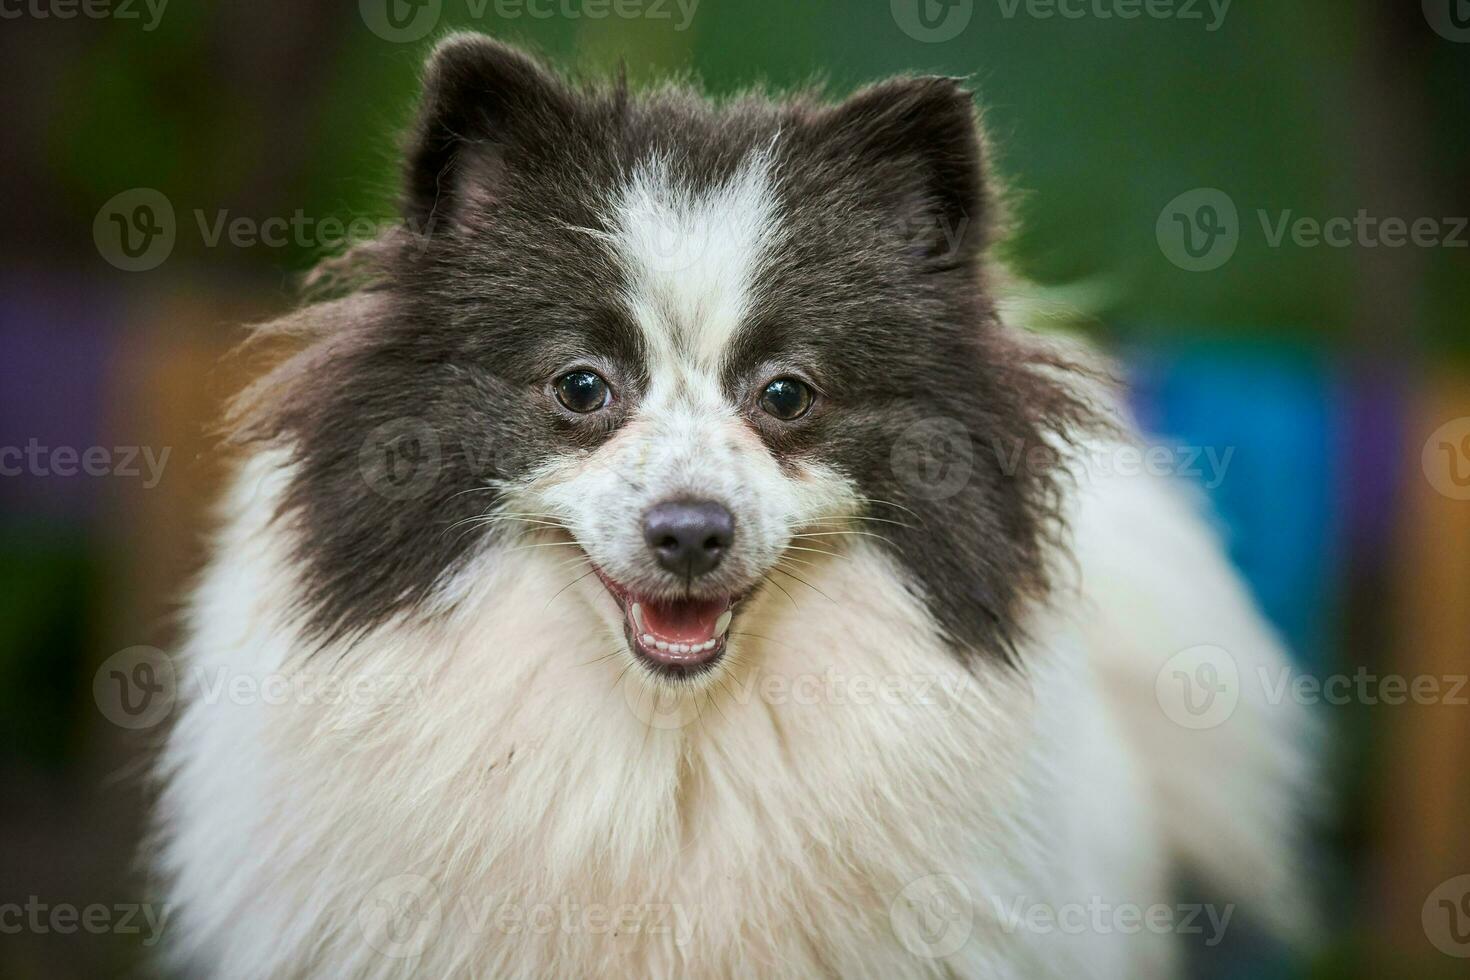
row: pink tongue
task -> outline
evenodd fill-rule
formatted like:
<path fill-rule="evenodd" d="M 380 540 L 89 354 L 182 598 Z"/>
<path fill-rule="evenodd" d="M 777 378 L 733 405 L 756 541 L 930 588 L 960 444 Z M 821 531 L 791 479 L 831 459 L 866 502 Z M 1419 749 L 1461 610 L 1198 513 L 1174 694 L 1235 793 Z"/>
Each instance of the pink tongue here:
<path fill-rule="evenodd" d="M 701 643 L 712 638 L 715 625 L 720 616 L 728 607 L 728 599 L 684 600 L 668 602 L 641 601 L 641 605 L 646 629 L 658 638 L 670 642 Z"/>

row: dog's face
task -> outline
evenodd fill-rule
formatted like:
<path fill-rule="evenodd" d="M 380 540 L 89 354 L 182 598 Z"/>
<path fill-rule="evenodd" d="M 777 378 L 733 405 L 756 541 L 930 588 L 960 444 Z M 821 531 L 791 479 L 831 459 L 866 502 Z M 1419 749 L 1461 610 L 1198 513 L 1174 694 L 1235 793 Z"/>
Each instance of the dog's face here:
<path fill-rule="evenodd" d="M 346 635 L 433 600 L 436 590 L 474 555 L 544 536 L 585 558 L 567 569 L 601 580 L 604 611 L 643 666 L 660 675 L 697 676 L 719 660 L 744 600 L 862 536 L 890 549 L 959 651 L 1001 652 L 1023 596 L 1040 586 L 1048 475 L 1010 465 L 1077 407 L 1050 378 L 1052 370 L 998 325 L 979 267 L 990 213 L 971 98 L 952 79 L 903 79 L 873 87 L 838 105 L 752 98 L 717 106 L 677 88 L 636 97 L 617 87 L 574 89 L 519 53 L 478 37 L 445 41 L 433 58 L 407 164 L 406 233 L 379 246 L 369 314 L 328 339 L 273 406 L 270 431 L 291 436 L 300 466 L 287 503 L 300 517 L 310 623 L 321 635 Z M 411 494 L 384 494 L 363 479 L 361 446 L 403 418 L 418 420 L 436 447 L 434 479 Z M 959 480 L 925 466 L 963 466 Z"/>

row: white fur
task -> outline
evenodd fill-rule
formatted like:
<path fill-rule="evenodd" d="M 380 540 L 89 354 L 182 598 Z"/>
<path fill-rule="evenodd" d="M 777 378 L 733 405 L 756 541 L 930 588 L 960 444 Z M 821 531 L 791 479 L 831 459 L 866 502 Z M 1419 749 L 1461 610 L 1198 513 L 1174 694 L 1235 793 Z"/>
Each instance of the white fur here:
<path fill-rule="evenodd" d="M 678 687 L 655 681 L 623 646 L 620 609 L 591 576 L 570 539 L 532 528 L 520 541 L 483 552 L 442 591 L 439 616 L 391 621 L 350 647 L 305 653 L 289 608 L 299 589 L 289 525 L 272 521 L 290 466 L 279 450 L 249 459 L 227 501 L 222 540 L 190 608 L 181 718 L 165 752 L 160 868 L 171 886 L 173 956 L 192 971 L 218 977 L 905 976 L 1164 978 L 1176 970 L 1174 937 L 1119 929 L 1038 930 L 1012 920 L 1034 908 L 1169 904 L 1169 857 L 1180 850 L 1200 860 L 1244 901 L 1266 894 L 1272 914 L 1289 893 L 1290 862 L 1281 813 L 1305 769 L 1294 748 L 1295 709 L 1248 695 L 1230 722 L 1205 733 L 1171 725 L 1154 697 L 1158 670 L 1178 649 L 1205 642 L 1229 647 L 1246 665 L 1279 663 L 1283 656 L 1199 520 L 1155 477 L 1081 479 L 1071 504 L 1079 579 L 1033 613 L 1020 673 L 982 657 L 970 673 L 960 666 L 890 556 L 860 536 L 829 539 L 838 556 L 801 552 L 803 584 L 760 591 L 738 618 L 728 654 L 710 678 Z M 711 380 L 773 228 L 768 173 L 759 157 L 711 197 L 695 201 L 650 170 L 624 195 L 617 249 L 638 272 L 628 301 L 653 349 L 652 384 L 634 418 L 596 454 L 552 460 L 507 491 L 507 511 L 556 515 L 595 561 L 627 583 L 644 578 L 636 519 L 651 502 L 677 492 L 713 496 L 734 509 L 740 532 L 725 573 L 753 584 L 789 547 L 793 527 L 855 507 L 854 489 L 821 466 L 783 473 Z M 192 677 L 260 679 L 325 670 L 395 695 L 391 697 L 208 697 Z M 700 239 L 676 275 L 648 259 L 649 223 Z M 561 902 L 606 908 L 563 929 Z"/>
<path fill-rule="evenodd" d="M 556 548 L 486 556 L 452 618 L 429 625 L 391 624 L 358 646 L 337 668 L 344 676 L 409 675 L 412 698 L 401 704 L 210 703 L 193 696 L 169 745 L 162 867 L 173 883 L 175 954 L 217 976 L 434 976 L 832 974 L 857 976 L 1116 977 L 1169 975 L 1172 938 L 1111 933 L 1037 935 L 1004 921 L 1019 903 L 1169 902 L 1164 865 L 1177 839 L 1248 896 L 1282 889 L 1290 867 L 1278 827 L 1299 759 L 1285 735 L 1294 709 L 1258 703 L 1200 739 L 1165 722 L 1153 697 L 1155 664 L 1203 637 L 1272 665 L 1282 656 L 1195 518 L 1152 476 L 1085 482 L 1076 504 L 1081 584 L 1094 609 L 1076 619 L 1041 611 L 1023 677 L 989 666 L 964 676 L 885 556 L 860 544 L 807 570 L 817 593 L 766 596 L 750 613 L 721 682 L 656 709 L 649 679 L 611 648 L 593 583 L 546 603 L 568 578 Z M 282 612 L 295 587 L 284 536 L 267 520 L 285 473 L 280 457 L 265 454 L 243 470 L 217 560 L 196 596 L 186 665 L 251 677 L 291 668 L 295 631 Z M 969 942 L 943 960 L 918 957 L 894 931 L 894 908 L 907 884 L 934 874 L 954 875 L 968 890 Z M 527 912 L 561 901 L 671 905 L 639 934 L 506 932 L 491 914 L 506 904 Z M 368 942 L 378 901 L 398 899 L 424 876 L 442 917 L 385 954 Z M 764 678 L 821 678 L 829 670 L 844 678 L 901 679 L 907 695 L 875 706 L 832 695 L 780 697 Z M 959 693 L 930 704 L 917 691 L 927 677 Z"/>
<path fill-rule="evenodd" d="M 696 193 L 674 176 L 671 162 L 657 157 L 640 164 L 612 207 L 610 245 L 631 278 L 626 302 L 652 348 L 653 362 L 669 364 L 682 349 L 697 366 L 714 366 L 748 311 L 753 283 L 781 233 L 772 162 L 767 152 L 752 152 L 727 181 L 704 193 Z"/>
<path fill-rule="evenodd" d="M 519 483 L 506 486 L 506 511 L 556 515 L 599 566 L 621 582 L 655 593 L 672 578 L 648 566 L 640 516 L 657 502 L 679 497 L 717 500 L 733 514 L 739 534 L 718 575 L 726 592 L 739 593 L 754 585 L 791 544 L 791 531 L 807 522 L 841 517 L 856 508 L 856 492 L 843 476 L 818 463 L 799 463 L 795 478 L 784 474 L 719 384 L 721 360 L 736 329 L 747 318 L 758 273 L 782 232 L 769 155 L 754 151 L 726 182 L 699 194 L 674 178 L 672 164 L 659 157 L 641 164 L 615 199 L 609 221 L 612 233 L 598 236 L 629 274 L 623 301 L 645 342 L 650 380 L 638 403 L 636 417 L 591 457 L 567 456 L 551 460 Z M 609 628 L 617 629 L 620 618 L 607 602 Z"/>

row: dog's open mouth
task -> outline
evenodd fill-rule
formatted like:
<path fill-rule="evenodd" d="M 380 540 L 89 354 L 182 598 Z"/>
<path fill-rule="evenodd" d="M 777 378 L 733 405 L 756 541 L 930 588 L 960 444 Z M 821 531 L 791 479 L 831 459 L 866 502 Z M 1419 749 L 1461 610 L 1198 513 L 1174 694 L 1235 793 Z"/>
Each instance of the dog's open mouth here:
<path fill-rule="evenodd" d="M 625 634 L 634 653 L 660 672 L 675 675 L 694 674 L 712 667 L 725 652 L 729 628 L 738 596 L 725 595 L 708 598 L 653 598 L 639 595 L 610 579 L 599 570 L 598 575 L 609 592 L 623 608 L 625 620 Z"/>

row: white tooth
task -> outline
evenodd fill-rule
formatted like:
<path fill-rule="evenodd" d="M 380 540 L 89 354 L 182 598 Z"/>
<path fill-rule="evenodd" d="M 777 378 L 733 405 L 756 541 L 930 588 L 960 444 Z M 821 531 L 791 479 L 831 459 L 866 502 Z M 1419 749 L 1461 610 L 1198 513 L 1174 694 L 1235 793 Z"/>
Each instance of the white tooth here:
<path fill-rule="evenodd" d="M 643 645 L 648 646 L 654 645 L 655 639 L 651 634 L 645 633 L 640 638 Z"/>
<path fill-rule="evenodd" d="M 672 652 L 679 654 L 686 654 L 692 651 L 689 645 L 681 643 L 672 644 Z"/>
<path fill-rule="evenodd" d="M 715 624 L 714 633 L 715 638 L 722 636 L 728 628 L 732 619 L 732 612 L 727 609 L 718 619 Z"/>
<path fill-rule="evenodd" d="M 655 640 L 654 645 L 658 650 L 666 652 L 670 650 L 670 644 L 660 640 Z"/>
<path fill-rule="evenodd" d="M 711 639 L 699 645 L 698 651 L 702 652 L 712 650 L 718 641 Z"/>
<path fill-rule="evenodd" d="M 631 607 L 631 614 L 636 627 L 640 632 L 647 633 L 647 628 L 645 622 L 641 604 L 637 603 L 633 603 Z"/>

